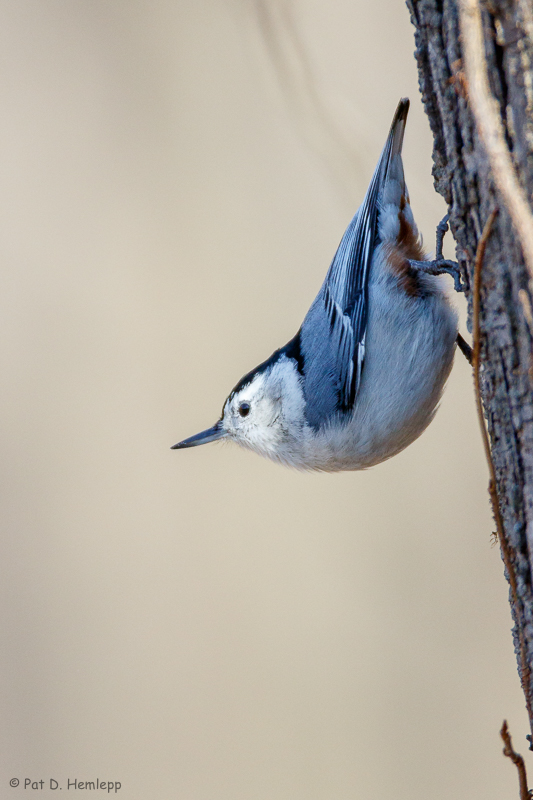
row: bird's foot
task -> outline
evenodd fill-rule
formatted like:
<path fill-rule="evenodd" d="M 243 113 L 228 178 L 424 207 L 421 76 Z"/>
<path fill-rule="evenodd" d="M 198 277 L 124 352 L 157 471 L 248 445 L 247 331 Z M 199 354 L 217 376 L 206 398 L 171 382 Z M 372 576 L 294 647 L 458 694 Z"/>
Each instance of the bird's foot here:
<path fill-rule="evenodd" d="M 464 292 L 465 288 L 462 282 L 460 268 L 458 263 L 444 258 L 442 250 L 443 241 L 445 234 L 448 230 L 448 224 L 449 214 L 447 214 L 437 227 L 436 240 L 436 250 L 435 259 L 431 261 L 421 261 L 409 260 L 410 266 L 414 269 L 432 275 L 437 275 L 448 274 L 452 276 L 454 281 L 454 289 L 458 292 Z"/>
<path fill-rule="evenodd" d="M 467 343 L 459 332 L 457 335 L 457 345 L 467 360 L 470 365 L 473 365 L 473 350 L 471 346 Z"/>
<path fill-rule="evenodd" d="M 457 262 L 444 259 L 436 259 L 432 261 L 421 261 L 409 260 L 410 266 L 417 271 L 436 276 L 444 274 L 448 274 L 452 276 L 454 281 L 454 289 L 458 292 L 464 292 L 465 288 L 461 280 L 461 274 L 459 266 Z"/>

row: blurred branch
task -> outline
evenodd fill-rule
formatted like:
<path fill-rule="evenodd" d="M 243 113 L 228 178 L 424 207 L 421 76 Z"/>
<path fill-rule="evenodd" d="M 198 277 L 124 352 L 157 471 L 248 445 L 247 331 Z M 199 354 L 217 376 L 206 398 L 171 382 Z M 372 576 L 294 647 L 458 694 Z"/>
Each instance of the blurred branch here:
<path fill-rule="evenodd" d="M 354 144 L 356 137 L 352 131 L 344 131 L 338 122 L 336 115 L 331 111 L 329 102 L 320 88 L 312 67 L 312 61 L 302 40 L 300 32 L 294 20 L 294 9 L 292 0 L 255 0 L 254 5 L 259 28 L 280 87 L 286 96 L 288 108 L 295 114 L 297 122 L 306 139 L 332 172 L 336 182 L 349 197 L 351 205 L 354 199 L 354 191 L 363 186 L 363 173 L 359 148 Z M 353 183 L 361 183 L 361 187 L 354 186 Z"/>
<path fill-rule="evenodd" d="M 504 743 L 503 755 L 510 758 L 517 768 L 519 780 L 520 794 L 520 800 L 531 800 L 532 795 L 527 784 L 527 775 L 524 761 L 522 756 L 514 751 L 512 744 L 512 740 L 508 728 L 507 721 L 504 720 L 500 733 L 500 735 Z"/>

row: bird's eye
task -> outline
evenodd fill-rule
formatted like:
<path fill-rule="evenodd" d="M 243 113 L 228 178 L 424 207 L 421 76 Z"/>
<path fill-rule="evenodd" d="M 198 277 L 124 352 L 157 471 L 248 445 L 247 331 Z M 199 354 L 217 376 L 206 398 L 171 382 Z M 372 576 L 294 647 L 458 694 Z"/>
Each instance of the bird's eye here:
<path fill-rule="evenodd" d="M 250 410 L 250 404 L 246 402 L 242 402 L 239 406 L 238 411 L 241 417 L 246 417 L 248 414 Z"/>

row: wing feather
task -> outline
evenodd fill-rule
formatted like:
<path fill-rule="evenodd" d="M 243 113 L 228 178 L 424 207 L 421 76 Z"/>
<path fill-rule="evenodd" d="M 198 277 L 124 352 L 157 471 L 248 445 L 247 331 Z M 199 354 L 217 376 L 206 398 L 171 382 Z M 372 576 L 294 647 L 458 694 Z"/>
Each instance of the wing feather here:
<path fill-rule="evenodd" d="M 337 353 L 335 369 L 339 404 L 345 410 L 349 410 L 353 405 L 361 378 L 365 353 L 365 340 L 368 311 L 368 285 L 370 269 L 378 234 L 378 220 L 380 195 L 387 180 L 392 159 L 401 153 L 405 124 L 410 102 L 404 98 L 398 105 L 385 146 L 362 204 L 345 232 L 332 262 L 322 289 L 324 309 L 329 321 L 331 344 L 330 352 Z"/>

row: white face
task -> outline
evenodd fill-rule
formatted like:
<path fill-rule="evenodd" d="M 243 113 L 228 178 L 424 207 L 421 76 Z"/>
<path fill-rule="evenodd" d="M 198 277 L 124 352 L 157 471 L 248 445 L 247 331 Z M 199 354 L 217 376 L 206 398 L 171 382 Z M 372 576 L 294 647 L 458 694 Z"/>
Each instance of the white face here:
<path fill-rule="evenodd" d="M 303 422 L 303 396 L 294 362 L 284 358 L 269 369 L 256 375 L 251 381 L 227 400 L 223 410 L 222 426 L 227 436 L 243 446 L 253 450 L 261 455 L 283 461 L 290 460 L 290 452 L 298 442 L 297 432 L 301 430 Z"/>

